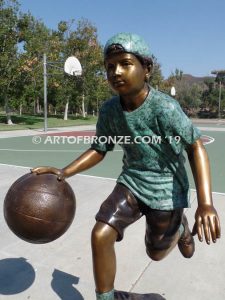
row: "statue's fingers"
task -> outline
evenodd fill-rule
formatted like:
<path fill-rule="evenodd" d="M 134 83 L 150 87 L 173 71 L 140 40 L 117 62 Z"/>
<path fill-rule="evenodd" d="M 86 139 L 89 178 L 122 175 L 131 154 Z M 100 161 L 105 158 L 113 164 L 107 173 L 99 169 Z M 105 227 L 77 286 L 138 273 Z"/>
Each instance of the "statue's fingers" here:
<path fill-rule="evenodd" d="M 30 173 L 40 174 L 44 173 L 44 169 L 41 167 L 36 167 L 30 170 L 32 172 Z"/>
<path fill-rule="evenodd" d="M 60 181 L 65 180 L 65 176 L 64 175 L 60 170 L 57 175 L 57 179 Z"/>
<path fill-rule="evenodd" d="M 199 241 L 201 241 L 202 243 L 203 239 L 203 232 L 201 218 L 202 217 L 198 218 L 197 217 L 196 224 L 196 228 Z"/>
<path fill-rule="evenodd" d="M 203 227 L 205 239 L 207 244 L 210 244 L 210 230 L 208 217 L 204 217 L 202 220 Z"/>
<path fill-rule="evenodd" d="M 216 216 L 215 219 L 215 223 L 216 233 L 216 237 L 219 238 L 221 237 L 221 230 L 219 218 Z"/>
<path fill-rule="evenodd" d="M 29 172 L 33 173 L 37 173 L 38 171 L 38 167 L 36 167 L 29 170 L 31 171 Z"/>
<path fill-rule="evenodd" d="M 211 217 L 210 219 L 209 217 L 209 226 L 211 234 L 212 240 L 215 244 L 217 237 L 216 231 L 217 233 L 215 222 L 215 217 Z"/>

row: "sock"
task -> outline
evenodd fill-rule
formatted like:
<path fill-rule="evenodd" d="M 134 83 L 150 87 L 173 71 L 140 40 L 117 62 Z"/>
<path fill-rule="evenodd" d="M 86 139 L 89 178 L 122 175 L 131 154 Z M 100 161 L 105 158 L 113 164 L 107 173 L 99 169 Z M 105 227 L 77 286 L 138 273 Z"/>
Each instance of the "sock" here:
<path fill-rule="evenodd" d="M 108 292 L 102 293 L 100 293 L 96 292 L 96 300 L 114 300 L 114 289 Z"/>
<path fill-rule="evenodd" d="M 184 231 L 184 225 L 182 223 L 179 228 L 179 233 L 180 237 L 181 237 Z"/>

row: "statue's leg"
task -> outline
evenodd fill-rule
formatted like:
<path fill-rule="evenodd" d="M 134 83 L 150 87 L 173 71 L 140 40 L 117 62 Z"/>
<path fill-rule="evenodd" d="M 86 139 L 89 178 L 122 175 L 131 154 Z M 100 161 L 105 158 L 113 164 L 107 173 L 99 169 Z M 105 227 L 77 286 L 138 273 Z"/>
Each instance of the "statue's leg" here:
<path fill-rule="evenodd" d="M 146 251 L 150 258 L 157 261 L 162 259 L 168 255 L 177 244 L 180 238 L 181 233 L 184 229 L 182 222 L 183 209 L 178 209 L 170 211 L 166 211 L 156 210 L 150 209 L 146 214 L 146 236 L 145 234 Z"/>
<path fill-rule="evenodd" d="M 93 267 L 94 276 L 96 287 L 96 291 L 99 293 L 103 293 L 111 291 L 113 289 L 116 270 L 116 258 L 115 254 L 114 245 L 118 235 L 117 231 L 112 227 L 107 224 L 101 222 L 97 222 L 93 229 L 92 234 L 92 245 Z"/>
<path fill-rule="evenodd" d="M 117 184 L 113 191 L 107 199 L 102 204 L 99 211 L 96 216 L 96 220 L 97 222 L 92 231 L 92 245 L 93 267 L 95 281 L 96 285 L 97 299 L 113 299 L 111 296 L 113 291 L 116 268 L 116 259 L 114 245 L 116 241 L 121 241 L 123 238 L 125 228 L 139 219 L 142 215 L 137 202 L 132 193 L 124 185 Z"/>

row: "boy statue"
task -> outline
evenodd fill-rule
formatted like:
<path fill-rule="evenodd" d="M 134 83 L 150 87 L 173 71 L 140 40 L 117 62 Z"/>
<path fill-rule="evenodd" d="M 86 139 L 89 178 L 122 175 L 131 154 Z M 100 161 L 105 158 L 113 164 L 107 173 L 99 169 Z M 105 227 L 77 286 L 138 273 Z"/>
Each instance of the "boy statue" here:
<path fill-rule="evenodd" d="M 208 157 L 200 138 L 200 133 L 184 113 L 176 100 L 150 86 L 148 82 L 153 66 L 152 56 L 148 46 L 141 36 L 129 33 L 119 33 L 109 39 L 104 48 L 104 61 L 108 81 L 112 89 L 117 95 L 103 103 L 98 119 L 95 138 L 89 150 L 84 153 L 70 164 L 61 170 L 53 167 L 36 167 L 31 171 L 38 174 L 45 173 L 54 173 L 60 179 L 74 175 L 92 167 L 104 159 L 106 153 L 114 148 L 116 137 L 124 151 L 122 171 L 118 178 L 114 190 L 102 204 L 96 216 L 96 223 L 92 232 L 92 239 L 93 269 L 96 287 L 96 300 L 103 300 L 122 299 L 119 292 L 114 292 L 114 281 L 116 273 L 116 259 L 114 247 L 115 242 L 123 239 L 124 231 L 126 227 L 133 223 L 144 215 L 146 219 L 145 243 L 147 255 L 156 262 L 167 256 L 176 245 L 185 258 L 191 258 L 195 250 L 193 235 L 197 233 L 199 240 L 203 242 L 203 235 L 207 243 L 214 242 L 220 237 L 220 230 L 219 219 L 212 201 L 210 171 Z M 195 216 L 195 223 L 192 234 L 188 226 L 188 222 L 183 210 L 190 206 L 189 199 L 189 185 L 184 163 L 183 150 L 187 152 L 197 190 L 198 206 Z"/>

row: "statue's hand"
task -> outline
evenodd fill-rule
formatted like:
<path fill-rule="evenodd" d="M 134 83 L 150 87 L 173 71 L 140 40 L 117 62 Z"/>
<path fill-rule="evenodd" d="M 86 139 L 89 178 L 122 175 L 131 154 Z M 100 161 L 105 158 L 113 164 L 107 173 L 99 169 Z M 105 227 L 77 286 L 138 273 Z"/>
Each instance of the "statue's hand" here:
<path fill-rule="evenodd" d="M 65 177 L 62 170 L 54 167 L 46 166 L 39 166 L 41 167 L 36 167 L 32 169 L 31 170 L 32 173 L 35 173 L 39 175 L 40 174 L 53 174 L 57 175 L 58 180 L 63 180 Z"/>
<path fill-rule="evenodd" d="M 221 232 L 219 218 L 217 213 L 215 209 L 212 205 L 205 205 L 203 206 L 199 206 L 196 211 L 195 216 L 195 223 L 192 231 L 192 235 L 198 234 L 198 238 L 202 243 L 203 239 L 203 231 L 204 233 L 205 239 L 208 245 L 209 244 L 211 239 L 215 244 L 216 240 L 216 239 L 220 238 L 220 234 Z"/>

